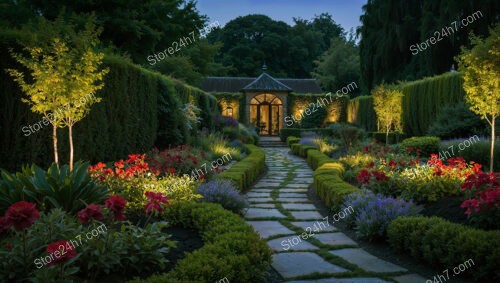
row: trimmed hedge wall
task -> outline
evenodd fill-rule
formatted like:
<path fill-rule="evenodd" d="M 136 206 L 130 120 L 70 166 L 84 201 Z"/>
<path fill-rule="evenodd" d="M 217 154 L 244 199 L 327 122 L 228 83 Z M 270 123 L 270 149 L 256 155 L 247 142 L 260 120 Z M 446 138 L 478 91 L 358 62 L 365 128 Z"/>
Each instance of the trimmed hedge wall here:
<path fill-rule="evenodd" d="M 402 253 L 411 254 L 411 256 L 419 260 L 423 260 L 432 265 L 444 268 L 450 268 L 458 266 L 471 258 L 475 264 L 464 272 L 474 277 L 474 279 L 480 282 L 500 282 L 500 276 L 499 268 L 500 258 L 500 231 L 488 231 L 480 230 L 447 221 L 438 217 L 401 217 L 392 221 L 387 230 L 388 240 L 393 248 Z"/>
<path fill-rule="evenodd" d="M 250 153 L 249 155 L 226 170 L 218 175 L 218 178 L 222 178 L 229 179 L 234 181 L 240 191 L 244 191 L 250 187 L 259 175 L 263 169 L 265 164 L 265 155 L 264 151 L 260 148 L 254 145 L 247 144 L 246 147 Z"/>
<path fill-rule="evenodd" d="M 402 113 L 403 131 L 409 136 L 422 136 L 426 134 L 429 127 L 443 108 L 444 106 L 457 103 L 464 100 L 463 80 L 460 73 L 448 73 L 441 75 L 402 84 L 396 87 L 403 92 L 402 105 L 403 115 Z"/>
<path fill-rule="evenodd" d="M 192 101 L 200 108 L 203 121 L 201 126 L 212 128 L 214 123 L 214 115 L 218 112 L 215 97 L 175 80 L 145 69 L 118 56 L 106 54 L 103 65 L 111 70 L 104 78 L 105 87 L 95 94 L 103 100 L 94 106 L 86 118 L 76 124 L 73 132 L 75 145 L 75 160 L 88 160 L 92 163 L 120 159 L 131 153 L 144 152 L 150 150 L 153 146 L 166 147 L 170 144 L 175 145 L 187 142 L 193 133 L 188 131 L 182 108 L 183 102 Z M 6 30 L 0 32 L 0 95 L 1 104 L 0 109 L 0 167 L 12 171 L 19 170 L 22 164 L 35 163 L 45 168 L 53 161 L 52 138 L 52 125 L 44 126 L 41 130 L 28 134 L 29 126 L 42 122 L 42 117 L 31 112 L 28 105 L 20 101 L 24 94 L 13 80 L 3 69 L 10 68 L 21 68 L 12 58 L 8 51 L 9 47 L 19 51 L 17 40 L 26 35 L 19 32 Z M 58 130 L 59 155 L 63 163 L 68 160 L 67 128 Z"/>
<path fill-rule="evenodd" d="M 376 114 L 374 110 L 373 104 L 373 100 L 372 96 L 360 96 L 350 100 L 347 106 L 347 122 L 363 128 L 367 131 L 377 131 L 377 119 Z"/>
<path fill-rule="evenodd" d="M 343 164 L 330 158 L 316 149 L 303 146 L 294 143 L 291 148 L 301 148 L 306 154 L 308 163 L 314 171 L 313 178 L 316 193 L 321 200 L 325 202 L 326 206 L 334 210 L 338 210 L 343 202 L 344 197 L 352 193 L 360 192 L 360 189 L 344 182 L 343 177 L 342 179 L 345 169 Z"/>
<path fill-rule="evenodd" d="M 150 283 L 161 282 L 214 282 L 226 278 L 231 282 L 259 282 L 271 262 L 271 252 L 265 240 L 261 239 L 245 221 L 237 215 L 224 209 L 219 204 L 205 203 L 191 203 L 167 210 L 165 214 L 166 220 L 176 225 L 181 225 L 186 228 L 193 228 L 199 231 L 205 245 L 201 248 L 186 255 L 184 259 L 180 260 L 170 272 L 158 275 L 154 275 L 147 279 L 133 282 L 146 282 Z"/>
<path fill-rule="evenodd" d="M 291 147 L 292 144 L 296 144 L 299 143 L 301 138 L 300 138 L 293 136 L 289 136 L 288 138 L 287 136 L 286 142 L 289 147 Z"/>
<path fill-rule="evenodd" d="M 404 94 L 402 101 L 402 114 L 403 132 L 408 136 L 422 136 L 426 134 L 429 127 L 443 108 L 444 106 L 457 103 L 464 100 L 465 91 L 464 93 L 462 78 L 460 73 L 448 73 L 415 81 L 403 83 L 395 86 Z M 350 100 L 347 106 L 347 121 L 372 132 L 377 130 L 377 120 L 376 115 L 373 109 L 373 100 L 371 96 L 361 96 Z"/>

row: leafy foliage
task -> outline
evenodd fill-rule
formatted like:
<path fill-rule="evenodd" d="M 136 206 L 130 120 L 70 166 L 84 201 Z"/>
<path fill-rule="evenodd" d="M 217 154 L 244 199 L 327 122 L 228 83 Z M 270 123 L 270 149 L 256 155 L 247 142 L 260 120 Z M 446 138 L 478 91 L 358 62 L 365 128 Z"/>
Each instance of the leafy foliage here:
<path fill-rule="evenodd" d="M 401 118 L 402 114 L 401 97 L 402 99 L 403 95 L 400 91 L 394 89 L 390 89 L 383 85 L 381 85 L 373 90 L 373 103 L 375 112 L 376 112 L 378 121 L 380 128 L 384 129 L 387 135 L 386 144 L 388 144 L 388 135 L 391 130 L 402 130 Z"/>
<path fill-rule="evenodd" d="M 475 135 L 480 135 L 485 132 L 485 123 L 481 121 L 479 117 L 473 114 L 463 102 L 462 102 L 444 107 L 441 113 L 436 117 L 434 122 L 429 127 L 427 134 L 431 136 L 437 136 L 443 139 L 469 137 Z"/>
<path fill-rule="evenodd" d="M 60 208 L 68 212 L 75 213 L 84 207 L 88 203 L 100 203 L 107 197 L 107 189 L 93 181 L 87 171 L 90 166 L 86 163 L 76 162 L 73 172 L 69 170 L 69 166 L 65 165 L 58 167 L 55 163 L 45 171 L 36 165 L 32 165 L 15 174 L 10 174 L 2 169 L 2 177 L 0 180 L 0 211 L 4 211 L 12 204 L 19 201 L 24 200 L 36 203 L 39 208 L 44 211 L 48 211 L 53 208 Z"/>
<path fill-rule="evenodd" d="M 218 203 L 224 208 L 238 214 L 242 214 L 243 212 L 249 205 L 245 197 L 241 195 L 236 189 L 235 185 L 229 180 L 222 180 L 212 180 L 207 182 L 200 185 L 197 190 L 199 194 L 203 195 L 202 201 L 207 202 Z"/>

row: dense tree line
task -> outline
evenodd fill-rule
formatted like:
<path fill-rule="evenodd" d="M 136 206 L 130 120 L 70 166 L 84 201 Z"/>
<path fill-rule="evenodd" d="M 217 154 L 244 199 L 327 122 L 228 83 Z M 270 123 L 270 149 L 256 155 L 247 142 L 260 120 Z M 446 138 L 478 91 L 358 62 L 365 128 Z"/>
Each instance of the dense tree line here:
<path fill-rule="evenodd" d="M 255 76 L 260 74 L 262 64 L 266 63 L 269 68 L 269 72 L 276 76 L 281 77 L 309 78 L 315 66 L 314 61 L 330 47 L 331 40 L 337 38 L 345 39 L 345 33 L 342 27 L 333 20 L 331 15 L 325 13 L 317 16 L 311 20 L 294 18 L 294 25 L 290 26 L 284 22 L 274 20 L 264 15 L 249 15 L 237 18 L 227 23 L 223 28 L 217 29 L 209 34 L 208 38 L 211 43 L 221 42 L 222 46 L 216 61 L 229 68 L 228 75 L 233 76 Z"/>
<path fill-rule="evenodd" d="M 488 35 L 488 28 L 500 20 L 500 2 L 496 0 L 369 0 L 363 8 L 364 13 L 361 17 L 362 25 L 357 31 L 361 38 L 359 46 L 360 50 L 361 76 L 365 87 L 369 90 L 381 82 L 394 82 L 398 80 L 412 80 L 431 75 L 442 73 L 449 70 L 453 64 L 457 66 L 453 58 L 460 53 L 460 47 L 469 44 L 468 35 L 472 32 L 477 35 Z"/>

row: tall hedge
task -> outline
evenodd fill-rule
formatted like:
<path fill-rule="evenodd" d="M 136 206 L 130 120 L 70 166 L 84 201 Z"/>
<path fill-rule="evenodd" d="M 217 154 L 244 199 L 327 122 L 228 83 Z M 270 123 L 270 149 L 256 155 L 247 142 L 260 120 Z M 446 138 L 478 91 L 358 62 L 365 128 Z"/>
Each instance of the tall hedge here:
<path fill-rule="evenodd" d="M 463 89 L 463 84 L 461 74 L 454 72 L 402 84 L 396 87 L 403 92 L 404 96 L 402 100 L 403 114 L 403 127 L 404 131 L 407 136 L 421 136 L 426 134 L 428 128 L 432 123 L 436 117 L 446 105 L 453 104 L 464 100 L 465 93 Z"/>
<path fill-rule="evenodd" d="M 377 119 L 376 114 L 374 110 L 373 104 L 373 100 L 372 96 L 360 96 L 350 100 L 347 106 L 347 121 L 352 124 L 356 125 L 363 128 L 368 131 L 377 131 Z"/>
<path fill-rule="evenodd" d="M 203 92 L 157 73 L 151 72 L 120 57 L 107 54 L 103 64 L 111 70 L 104 78 L 105 87 L 96 93 L 103 101 L 93 106 L 88 116 L 76 125 L 74 130 L 75 152 L 75 159 L 90 160 L 91 162 L 116 160 L 124 157 L 128 154 L 147 151 L 156 145 L 160 147 L 184 143 L 189 137 L 182 108 L 183 102 L 187 94 L 192 95 L 195 103 L 202 109 L 203 126 L 212 127 L 217 109 L 215 98 Z M 8 68 L 21 68 L 10 56 L 8 49 L 20 50 L 17 41 L 23 34 L 13 31 L 1 31 L 0 36 L 0 102 L 0 168 L 17 171 L 22 165 L 34 162 L 45 167 L 53 161 L 51 134 L 51 125 L 43 126 L 40 130 L 28 135 L 25 127 L 41 122 L 43 117 L 31 112 L 28 105 L 20 101 L 24 94 L 13 80 L 4 70 Z M 68 152 L 67 129 L 58 129 L 60 155 L 62 162 L 67 161 Z"/>

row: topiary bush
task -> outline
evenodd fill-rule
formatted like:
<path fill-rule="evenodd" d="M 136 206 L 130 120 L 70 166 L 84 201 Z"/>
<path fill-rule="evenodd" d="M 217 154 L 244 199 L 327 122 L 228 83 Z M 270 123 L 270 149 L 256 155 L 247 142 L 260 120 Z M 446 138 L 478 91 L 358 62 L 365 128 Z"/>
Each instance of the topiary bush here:
<path fill-rule="evenodd" d="M 421 156 L 428 157 L 432 154 L 437 154 L 439 151 L 439 145 L 440 141 L 439 137 L 430 137 L 424 136 L 426 137 L 414 137 L 408 138 L 402 141 L 399 145 L 399 153 L 407 153 L 409 148 L 411 148 L 413 152 L 420 150 Z"/>
<path fill-rule="evenodd" d="M 333 132 L 333 137 L 342 141 L 342 145 L 349 148 L 366 138 L 366 132 L 362 129 L 348 124 L 342 123 L 338 123 L 328 126 Z"/>
<path fill-rule="evenodd" d="M 256 180 L 260 173 L 263 169 L 265 164 L 265 155 L 264 151 L 260 148 L 254 145 L 245 145 L 246 148 L 249 152 L 248 156 L 243 159 L 232 166 L 227 170 L 219 174 L 217 178 L 225 179 L 229 179 L 235 182 L 235 184 L 240 191 L 243 191 L 250 187 L 252 183 Z"/>

